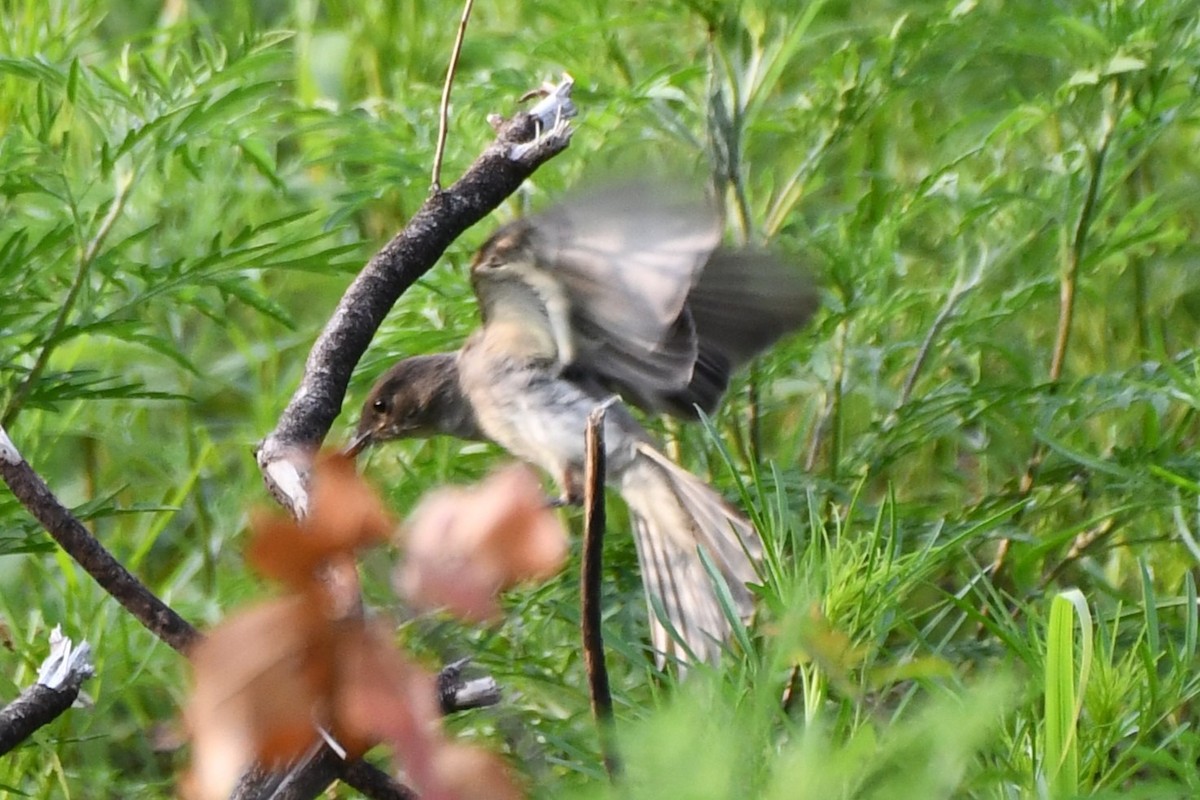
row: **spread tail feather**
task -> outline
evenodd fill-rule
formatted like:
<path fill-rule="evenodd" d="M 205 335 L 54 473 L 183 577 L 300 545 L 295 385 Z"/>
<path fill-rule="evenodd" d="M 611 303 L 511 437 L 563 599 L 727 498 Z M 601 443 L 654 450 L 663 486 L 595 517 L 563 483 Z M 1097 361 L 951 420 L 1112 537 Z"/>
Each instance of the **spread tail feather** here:
<path fill-rule="evenodd" d="M 621 493 L 630 508 L 638 556 L 650 611 L 651 637 L 659 667 L 669 659 L 684 663 L 694 660 L 715 662 L 733 630 L 719 599 L 716 586 L 697 549 L 701 549 L 727 585 L 737 616 L 746 621 L 753 611 L 753 597 L 745 583 L 757 580 L 755 566 L 763 554 L 760 537 L 748 520 L 702 481 L 649 446 L 639 444 L 637 457 L 621 478 Z M 660 621 L 657 605 L 665 619 Z"/>

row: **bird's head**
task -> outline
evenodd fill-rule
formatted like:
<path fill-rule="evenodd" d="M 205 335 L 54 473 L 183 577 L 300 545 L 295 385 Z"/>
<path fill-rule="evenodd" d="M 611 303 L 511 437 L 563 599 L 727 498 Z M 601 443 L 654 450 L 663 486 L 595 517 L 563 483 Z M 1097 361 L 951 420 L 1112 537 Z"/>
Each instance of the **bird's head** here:
<path fill-rule="evenodd" d="M 363 405 L 355 437 L 345 450 L 352 457 L 370 445 L 385 441 L 406 438 L 424 438 L 441 434 L 455 435 L 464 438 L 480 438 L 474 419 L 458 385 L 457 354 L 452 352 L 406 358 L 387 370 L 371 389 Z"/>

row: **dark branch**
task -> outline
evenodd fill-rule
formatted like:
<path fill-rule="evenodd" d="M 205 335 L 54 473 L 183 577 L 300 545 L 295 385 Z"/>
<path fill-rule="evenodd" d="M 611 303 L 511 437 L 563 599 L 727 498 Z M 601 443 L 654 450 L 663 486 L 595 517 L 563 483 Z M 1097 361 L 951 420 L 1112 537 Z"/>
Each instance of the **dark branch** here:
<path fill-rule="evenodd" d="M 63 637 L 57 626 L 51 634 L 51 653 L 43 663 L 36 683 L 25 690 L 13 701 L 0 709 L 0 755 L 7 753 L 30 736 L 37 730 L 55 719 L 71 707 L 78 696 L 82 682 L 93 674 L 89 647 L 86 642 L 74 648 L 70 639 Z"/>
<path fill-rule="evenodd" d="M 176 650 L 182 652 L 199 637 L 197 630 L 130 573 L 53 494 L 47 485 L 23 458 L 0 426 L 0 475 L 15 496 L 65 551 L 105 590 L 153 634 Z"/>
<path fill-rule="evenodd" d="M 257 459 L 271 494 L 294 513 L 304 515 L 307 505 L 306 487 L 309 459 L 327 435 L 342 406 L 351 373 L 394 303 L 414 282 L 426 273 L 458 236 L 493 210 L 545 161 L 567 148 L 571 131 L 564 121 L 575 112 L 569 100 L 570 82 L 568 78 L 529 113 L 521 113 L 498 127 L 496 139 L 457 182 L 445 191 L 434 191 L 405 227 L 372 258 L 348 288 L 310 352 L 300 384 L 272 432 L 258 446 Z"/>
<path fill-rule="evenodd" d="M 470 660 L 465 658 L 447 665 L 438 673 L 436 685 L 439 703 L 441 711 L 444 715 L 472 709 L 496 705 L 500 699 L 500 690 L 495 680 L 489 676 L 463 681 L 462 670 Z"/>
<path fill-rule="evenodd" d="M 259 768 L 252 769 L 242 779 L 228 800 L 254 800 L 268 797 L 272 800 L 309 800 L 320 795 L 333 782 L 340 779 L 373 800 L 417 800 L 416 792 L 395 780 L 384 771 L 363 760 L 347 762 L 326 744 L 322 744 L 309 758 L 290 771 L 271 773 Z"/>
<path fill-rule="evenodd" d="M 598 726 L 603 760 L 610 777 L 614 777 L 620 770 L 611 735 L 613 705 L 605 660 L 601 626 L 602 545 L 606 521 L 604 488 L 606 468 L 604 430 L 603 430 L 607 402 L 597 407 L 589 414 L 585 436 L 586 455 L 584 497 L 585 512 L 581 591 L 581 626 L 585 665 L 588 679 L 592 710 Z"/>
<path fill-rule="evenodd" d="M 271 772 L 256 766 L 242 778 L 229 800 L 254 800 L 265 797 L 275 800 L 308 800 L 317 796 L 336 780 L 345 782 L 366 796 L 378 800 L 414 800 L 417 796 L 413 790 L 398 782 L 382 770 L 363 760 L 346 762 L 327 744 L 322 744 L 312 755 L 286 770 Z M 486 677 L 463 681 L 461 675 L 467 660 L 463 659 L 444 666 L 437 677 L 438 700 L 443 714 L 492 705 L 499 701 L 500 692 L 493 678 Z"/>
<path fill-rule="evenodd" d="M 256 458 L 271 494 L 297 517 L 307 513 L 307 481 L 312 455 L 323 441 L 340 410 L 352 372 L 388 312 L 401 295 L 436 263 L 441 254 L 459 235 L 495 208 L 544 162 L 566 148 L 571 134 L 564 121 L 575 113 L 569 99 L 572 82 L 568 77 L 534 109 L 498 126 L 496 139 L 449 190 L 436 189 L 404 228 L 372 258 L 348 288 L 310 352 L 301 381 L 274 429 L 257 447 Z M 246 775 L 234 796 L 247 798 L 265 796 L 268 790 L 277 800 L 315 797 L 340 775 L 351 781 L 374 769 L 366 765 L 349 767 L 326 745 L 310 760 L 279 780 L 261 773 Z M 397 784 L 393 794 L 370 792 L 371 796 L 411 797 L 409 791 Z M 439 683 L 442 707 L 447 708 L 447 689 Z"/>
<path fill-rule="evenodd" d="M 435 191 L 408 224 L 371 259 L 346 292 L 309 354 L 303 379 L 276 426 L 258 448 L 257 459 L 271 493 L 298 516 L 307 510 L 306 482 L 310 457 L 326 436 L 341 407 L 352 371 L 396 299 L 435 264 L 448 245 L 516 190 L 537 167 L 567 147 L 571 133 L 564 121 L 575 113 L 569 99 L 572 82 L 567 78 L 529 113 L 523 113 L 498 126 L 496 139 L 457 182 L 446 191 Z M 0 426 L 0 475 L 13 493 L 64 550 L 149 631 L 181 653 L 199 638 L 198 631 L 139 581 L 60 502 L 20 454 Z M 303 769 L 290 773 L 274 790 L 277 797 L 313 797 L 350 768 L 326 746 Z M 34 688 L 38 704 L 31 706 L 18 701 L 8 707 L 16 717 L 40 727 L 44 715 L 29 713 L 26 709 L 70 705 L 77 692 Z M 240 785 L 241 797 L 262 796 L 261 789 L 277 780 L 255 770 Z M 407 796 L 405 788 L 395 784 L 391 796 Z M 371 768 L 353 767 L 361 776 Z M 387 783 L 386 776 L 371 776 Z"/>
<path fill-rule="evenodd" d="M 305 485 L 310 454 L 324 438 L 340 409 L 351 373 L 383 319 L 399 296 L 431 267 L 451 242 L 510 195 L 539 165 L 567 147 L 570 135 L 564 120 L 575 113 L 569 99 L 571 81 L 567 79 L 529 114 L 521 114 L 498 127 L 497 138 L 450 190 L 435 192 L 401 232 L 374 256 L 347 291 L 311 351 L 301 383 L 272 434 L 261 443 L 257 455 L 269 488 L 293 513 L 304 514 L 307 505 Z M 0 426 L 0 478 L 63 549 L 148 630 L 181 653 L 199 638 L 198 631 L 135 578 L 59 501 L 21 455 Z M 302 769 L 291 773 L 275 789 L 275 797 L 313 797 L 349 767 L 326 746 Z M 241 783 L 247 797 L 261 795 L 255 790 L 275 781 L 259 772 Z M 72 703 L 79 687 L 71 694 L 55 688 L 53 697 L 37 688 L 38 702 Z M 29 713 L 18 700 L 7 708 L 18 718 L 41 724 L 42 715 Z M 391 796 L 408 797 L 404 788 L 395 783 Z M 372 768 L 355 766 L 364 776 Z"/>
<path fill-rule="evenodd" d="M 360 760 L 344 764 L 340 774 L 341 780 L 367 797 L 376 800 L 417 800 L 418 796 L 415 791 L 399 783 L 383 771 L 364 761 Z"/>
<path fill-rule="evenodd" d="M 0 475 L 16 497 L 70 556 L 149 631 L 181 653 L 200 638 L 200 633 L 121 565 L 56 497 L 21 455 L 0 426 Z M 257 768 L 243 778 L 233 797 L 256 798 L 270 795 L 275 798 L 313 798 L 339 777 L 355 786 L 385 787 L 377 791 L 360 788 L 367 796 L 381 798 L 413 798 L 413 792 L 365 762 L 347 762 L 327 747 L 322 747 L 306 768 L 282 777 Z M 85 675 L 67 669 L 68 680 L 41 681 L 24 692 L 0 711 L 0 754 L 11 749 L 72 705 Z M 448 712 L 487 705 L 488 693 L 481 691 L 488 684 L 495 685 L 490 677 L 463 682 L 459 678 L 463 664 L 457 661 L 445 668 L 439 678 L 439 700 Z"/>

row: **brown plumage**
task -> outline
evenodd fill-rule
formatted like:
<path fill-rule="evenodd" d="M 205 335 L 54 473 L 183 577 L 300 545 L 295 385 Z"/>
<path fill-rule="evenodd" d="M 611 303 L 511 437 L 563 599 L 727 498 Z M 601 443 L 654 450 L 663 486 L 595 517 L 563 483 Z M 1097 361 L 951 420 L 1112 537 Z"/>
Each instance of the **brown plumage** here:
<path fill-rule="evenodd" d="M 484 321 L 458 352 L 404 359 L 381 376 L 364 405 L 354 450 L 385 439 L 442 434 L 493 441 L 513 454 L 550 472 L 569 499 L 574 497 L 582 479 L 584 430 L 588 413 L 615 392 L 644 409 L 690 417 L 714 410 L 733 371 L 780 337 L 804 324 L 817 306 L 811 282 L 763 252 L 719 250 L 720 222 L 702 206 L 644 186 L 624 186 L 570 201 L 547 212 L 504 226 L 479 250 L 470 275 Z M 746 619 L 754 609 L 747 583 L 754 581 L 763 546 L 751 523 L 710 487 L 656 450 L 644 429 L 619 403 L 606 414 L 607 478 L 629 505 L 651 617 L 652 639 L 658 661 L 715 660 L 732 629 L 699 552 L 703 551 L 727 586 L 737 614 Z"/>

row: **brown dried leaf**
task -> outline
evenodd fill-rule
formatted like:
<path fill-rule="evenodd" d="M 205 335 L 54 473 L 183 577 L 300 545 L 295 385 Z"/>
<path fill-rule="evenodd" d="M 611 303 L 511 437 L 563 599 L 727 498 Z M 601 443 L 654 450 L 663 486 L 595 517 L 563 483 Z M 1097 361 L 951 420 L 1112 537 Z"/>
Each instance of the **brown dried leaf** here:
<path fill-rule="evenodd" d="M 285 762 L 302 754 L 318 737 L 313 723 L 328 713 L 327 702 L 333 682 L 333 668 L 327 623 L 304 597 L 292 597 L 275 600 L 231 617 L 211 632 L 189 653 L 194 671 L 194 688 L 183 714 L 193 742 L 193 764 L 185 795 L 192 798 L 224 797 L 254 759 L 268 764 Z"/>
<path fill-rule="evenodd" d="M 403 758 L 427 762 L 433 749 L 440 744 L 440 712 L 437 701 L 435 677 L 405 657 L 395 646 L 382 628 L 364 625 L 353 631 L 347 631 L 340 643 L 338 694 L 335 705 L 337 729 L 346 735 L 365 742 L 388 741 Z"/>
<path fill-rule="evenodd" d="M 394 524 L 375 491 L 356 471 L 354 460 L 338 452 L 326 452 L 318 456 L 314 469 L 312 501 L 312 514 L 307 525 L 320 530 L 323 538 L 340 543 L 340 549 L 349 550 L 385 541 L 389 538 L 394 528 Z"/>
<path fill-rule="evenodd" d="M 280 581 L 293 590 L 305 591 L 311 588 L 320 566 L 342 555 L 349 555 L 358 548 L 386 540 L 393 528 L 391 520 L 374 491 L 356 472 L 352 460 L 338 453 L 325 453 L 318 456 L 313 469 L 311 515 L 300 523 L 278 512 L 258 512 L 252 515 L 251 524 L 256 533 L 247 550 L 248 561 L 262 574 Z"/>
<path fill-rule="evenodd" d="M 316 568 L 328 555 L 327 549 L 307 534 L 306 530 L 289 517 L 274 511 L 260 510 L 252 511 L 250 525 L 255 534 L 247 547 L 246 556 L 248 563 L 263 576 L 277 580 L 292 590 L 299 591 L 311 583 Z"/>
<path fill-rule="evenodd" d="M 545 497 L 536 476 L 524 466 L 512 466 L 494 474 L 476 487 L 467 489 L 444 489 L 428 494 L 409 518 L 405 531 L 407 558 L 396 574 L 397 589 L 414 604 L 425 608 L 444 607 L 467 620 L 484 621 L 499 615 L 497 593 L 520 582 L 548 578 L 561 568 L 567 554 L 566 534 L 556 514 L 546 507 Z"/>
<path fill-rule="evenodd" d="M 234 615 L 211 632 L 191 653 L 196 685 L 183 715 L 193 740 L 193 766 L 184 783 L 184 796 L 198 800 L 226 797 L 251 762 L 273 766 L 296 759 L 317 742 L 320 725 L 355 758 L 379 740 L 391 744 L 426 800 L 464 800 L 475 797 L 520 798 L 520 793 L 500 759 L 447 742 L 442 732 L 434 678 L 397 651 L 387 631 L 342 612 L 332 579 L 346 568 L 357 596 L 352 550 L 385 537 L 392 527 L 378 500 L 345 459 L 321 456 L 315 469 L 312 515 L 301 525 L 276 515 L 258 515 L 250 557 L 263 573 L 282 581 L 297 593 Z M 491 478 L 475 490 L 446 492 L 412 525 L 414 549 L 424 557 L 409 559 L 433 574 L 432 586 L 455 601 L 474 593 L 473 608 L 495 608 L 494 592 L 519 580 L 548 574 L 560 566 L 566 554 L 565 536 L 555 516 L 546 510 L 537 480 L 526 470 L 510 470 Z"/>
<path fill-rule="evenodd" d="M 389 740 L 405 758 L 415 757 L 427 765 L 441 744 L 434 677 L 408 662 L 389 640 L 387 633 L 358 619 L 331 622 L 304 596 L 276 600 L 233 616 L 212 631 L 192 652 L 195 687 L 185 710 L 185 720 L 193 739 L 193 766 L 186 795 L 190 798 L 225 797 L 244 770 L 254 761 L 270 766 L 295 760 L 318 740 L 317 725 L 327 730 L 352 759 L 360 756 L 377 741 Z"/>
<path fill-rule="evenodd" d="M 433 768 L 433 779 L 422 795 L 427 800 L 476 800 L 483 797 L 492 800 L 521 800 L 525 795 L 503 760 L 495 754 L 477 747 L 448 742 L 436 752 Z"/>

